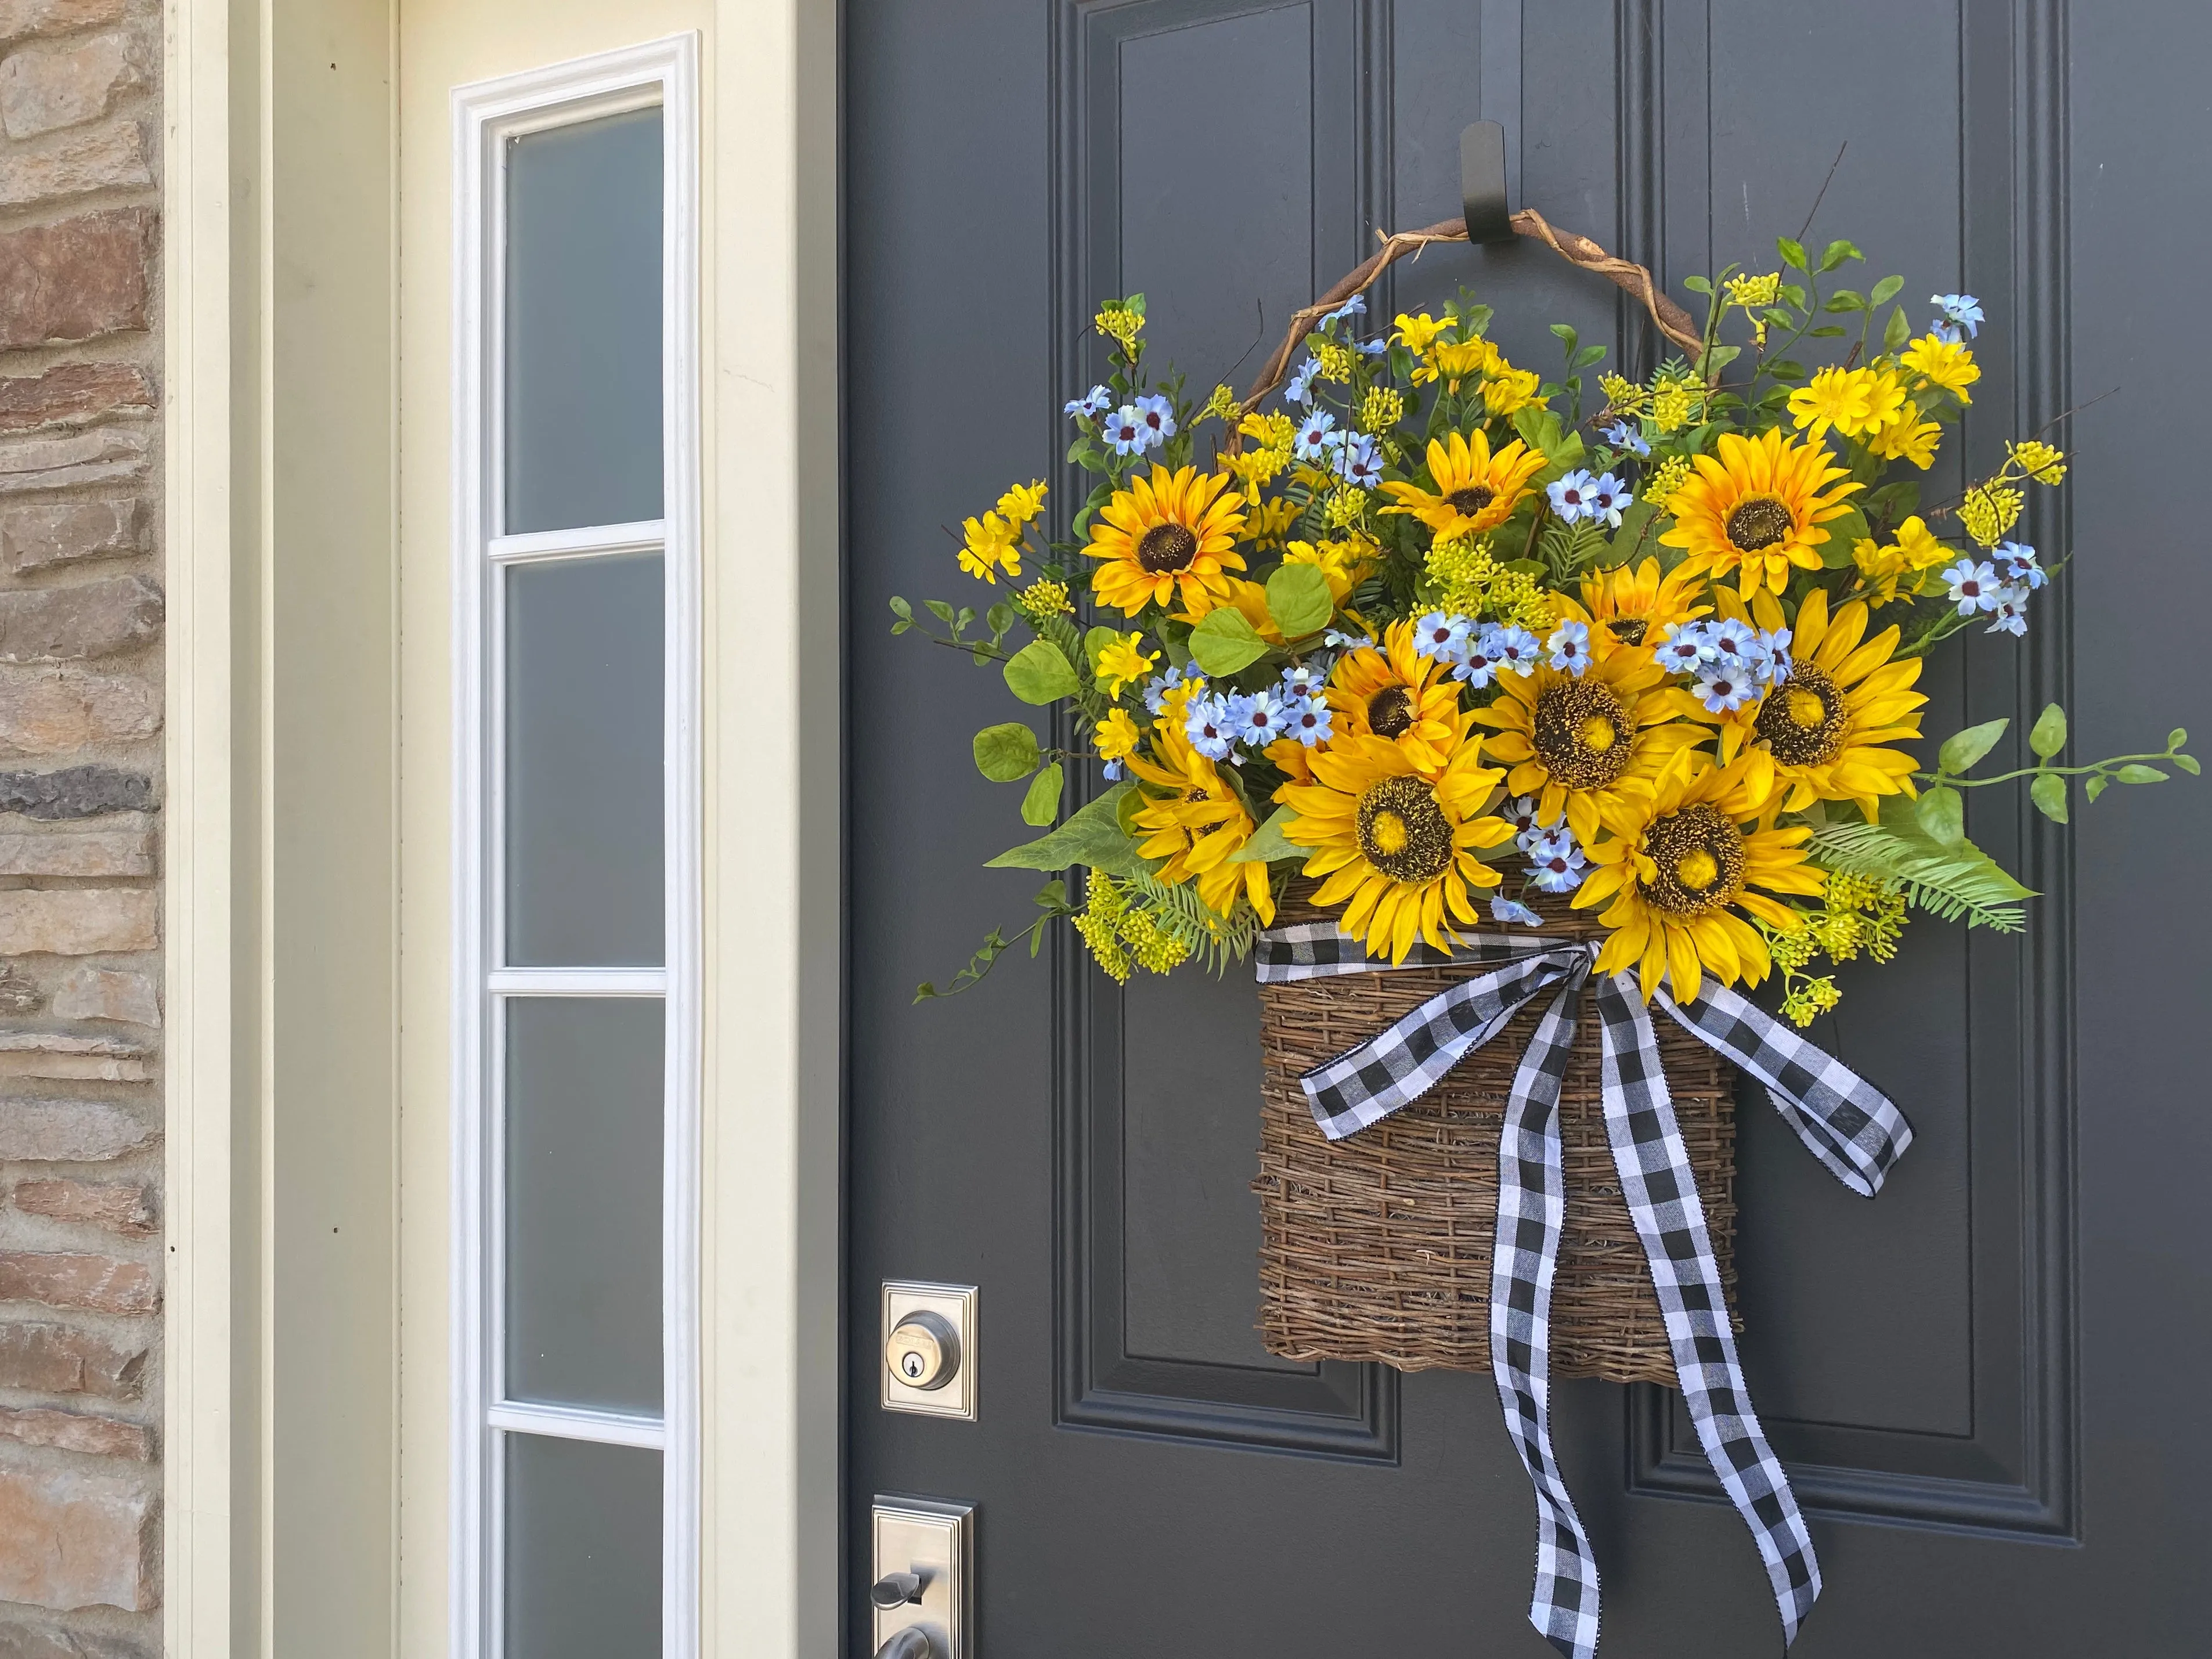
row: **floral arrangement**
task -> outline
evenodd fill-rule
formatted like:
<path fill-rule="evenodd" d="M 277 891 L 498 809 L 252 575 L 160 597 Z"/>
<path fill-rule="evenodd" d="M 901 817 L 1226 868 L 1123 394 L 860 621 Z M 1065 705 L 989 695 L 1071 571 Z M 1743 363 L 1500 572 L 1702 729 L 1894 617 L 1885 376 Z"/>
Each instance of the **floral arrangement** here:
<path fill-rule="evenodd" d="M 1924 329 L 1893 302 L 1903 280 L 1823 289 L 1859 252 L 1838 240 L 1817 257 L 1784 238 L 1778 270 L 1688 282 L 1707 305 L 1700 352 L 1639 380 L 1586 374 L 1605 355 L 1562 324 L 1558 379 L 1513 365 L 1486 335 L 1493 313 L 1471 298 L 1371 327 L 1359 295 L 1319 319 L 1281 390 L 1188 398 L 1180 376 L 1148 373 L 1144 295 L 1106 303 L 1094 322 L 1111 356 L 1108 378 L 1068 405 L 1071 461 L 1095 480 L 1065 539 L 1047 538 L 1045 483 L 1018 483 L 961 529 L 957 567 L 995 593 L 986 608 L 893 599 L 894 632 L 917 630 L 1000 671 L 1016 699 L 1051 713 L 1049 732 L 1012 720 L 976 733 L 973 758 L 986 779 L 1025 785 L 1020 816 L 1043 834 L 990 863 L 1085 877 L 1080 902 L 1054 878 L 1025 931 L 995 930 L 945 992 L 973 985 L 1000 955 L 1064 916 L 1115 977 L 1242 957 L 1297 877 L 1371 956 L 1401 962 L 1418 940 L 1443 951 L 1478 927 L 1540 926 L 1541 894 L 1594 915 L 1605 933 L 1597 967 L 1692 999 L 1701 983 L 1782 980 L 1784 1012 L 1801 1026 L 1838 1000 L 1834 964 L 1892 958 L 1910 912 L 2015 931 L 2030 892 L 1964 835 L 1963 791 L 2021 781 L 2043 815 L 2064 823 L 2073 798 L 2199 770 L 2176 729 L 2160 751 L 2066 765 L 2067 717 L 2048 706 L 2027 737 L 2032 765 L 1973 776 L 2008 722 L 1970 726 L 1919 758 L 1926 656 L 1968 629 L 2019 637 L 2064 564 L 2016 538 L 2028 494 L 2063 482 L 2067 457 L 2039 434 L 2007 443 L 2002 465 L 1948 500 L 1923 500 L 1923 478 L 1974 391 L 1982 308 L 1970 295 L 1937 295 Z M 1063 820 L 1069 770 L 1097 759 L 1106 787 Z"/>

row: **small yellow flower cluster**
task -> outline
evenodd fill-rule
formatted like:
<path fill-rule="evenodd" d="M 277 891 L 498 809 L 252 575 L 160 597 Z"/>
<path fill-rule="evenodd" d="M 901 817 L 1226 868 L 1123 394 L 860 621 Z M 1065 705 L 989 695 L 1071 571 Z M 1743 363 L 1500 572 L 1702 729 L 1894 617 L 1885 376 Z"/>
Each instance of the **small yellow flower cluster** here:
<path fill-rule="evenodd" d="M 1725 303 L 1748 310 L 1773 305 L 1779 297 L 1781 274 L 1777 271 L 1757 276 L 1744 274 L 1731 277 L 1725 285 Z"/>
<path fill-rule="evenodd" d="M 1643 499 L 1650 501 L 1658 510 L 1666 510 L 1673 495 L 1689 478 L 1692 465 L 1687 457 L 1675 456 L 1668 459 L 1649 474 L 1643 483 L 1641 492 Z"/>
<path fill-rule="evenodd" d="M 1462 538 L 1439 540 L 1429 550 L 1425 566 L 1427 579 L 1436 587 L 1438 608 L 1472 618 L 1493 620 L 1522 627 L 1540 635 L 1555 626 L 1555 613 L 1549 596 L 1531 573 L 1507 569 L 1492 556 L 1488 537 L 1475 539 Z"/>
<path fill-rule="evenodd" d="M 1198 413 L 1197 419 L 1215 418 L 1229 422 L 1238 415 L 1241 406 L 1231 387 L 1225 383 L 1217 385 Z"/>
<path fill-rule="evenodd" d="M 1703 416 L 1706 394 L 1704 386 L 1684 372 L 1669 375 L 1663 371 L 1652 392 L 1650 417 L 1662 434 L 1670 435 Z"/>
<path fill-rule="evenodd" d="M 1073 609 L 1066 583 L 1049 580 L 1040 580 L 1014 597 L 1014 604 L 1018 611 L 1033 622 L 1041 623 L 1055 617 L 1073 614 Z"/>
<path fill-rule="evenodd" d="M 1600 385 L 1607 398 L 1609 410 L 1624 414 L 1641 414 L 1650 404 L 1650 394 L 1647 388 L 1613 373 L 1601 375 Z"/>
<path fill-rule="evenodd" d="M 1362 431 L 1376 434 L 1386 434 L 1395 428 L 1405 413 L 1404 396 L 1394 388 L 1377 386 L 1370 388 L 1364 397 L 1358 414 L 1358 424 Z"/>
<path fill-rule="evenodd" d="M 1094 325 L 1100 334 L 1114 341 L 1125 356 L 1135 356 L 1137 337 L 1144 325 L 1145 319 L 1141 313 L 1132 309 L 1122 301 L 1111 301 L 1103 305 L 1094 319 Z"/>
<path fill-rule="evenodd" d="M 2008 459 L 2025 477 L 2044 485 L 2056 485 L 2067 476 L 2063 452 L 2051 446 L 2033 439 L 2008 446 Z"/>
<path fill-rule="evenodd" d="M 1348 528 L 1364 522 L 1370 495 L 1365 489 L 1352 486 L 1345 486 L 1332 492 L 1324 504 L 1324 521 L 1332 529 Z"/>
<path fill-rule="evenodd" d="M 1132 902 L 1136 889 L 1118 883 L 1104 872 L 1094 870 L 1089 874 L 1086 910 L 1073 919 L 1076 928 L 1103 969 L 1118 982 L 1126 982 L 1135 967 L 1164 975 L 1186 958 L 1188 946 L 1162 931 L 1154 915 L 1141 904 Z"/>
<path fill-rule="evenodd" d="M 1322 341 L 1315 346 L 1314 352 L 1322 378 L 1334 383 L 1348 383 L 1352 377 L 1358 361 L 1358 353 L 1349 345 L 1340 342 Z"/>
<path fill-rule="evenodd" d="M 1297 425 L 1280 411 L 1267 414 L 1248 413 L 1239 421 L 1237 431 L 1253 447 L 1220 456 L 1220 464 L 1241 485 L 1247 502 L 1258 502 L 1261 488 L 1272 482 L 1289 465 Z"/>
<path fill-rule="evenodd" d="M 1841 1000 L 1841 994 L 1831 975 L 1798 978 L 1782 1004 L 1782 1013 L 1794 1024 L 1802 1029 L 1809 1025 L 1818 1014 L 1833 1008 Z"/>
<path fill-rule="evenodd" d="M 1994 481 L 1971 488 L 1966 494 L 1957 512 L 1962 526 L 1978 545 L 1985 548 L 1994 546 L 2018 521 L 2025 502 L 2021 491 L 2006 483 Z"/>
<path fill-rule="evenodd" d="M 1841 1001 L 1841 993 L 1832 976 L 1803 974 L 1816 952 L 1825 953 L 1832 963 L 1839 965 L 1864 954 L 1878 963 L 1893 960 L 1906 919 L 1905 895 L 1888 882 L 1832 872 L 1826 884 L 1823 909 L 1804 916 L 1804 927 L 1790 931 L 1764 930 L 1773 963 L 1784 976 L 1784 1014 L 1801 1029 Z"/>

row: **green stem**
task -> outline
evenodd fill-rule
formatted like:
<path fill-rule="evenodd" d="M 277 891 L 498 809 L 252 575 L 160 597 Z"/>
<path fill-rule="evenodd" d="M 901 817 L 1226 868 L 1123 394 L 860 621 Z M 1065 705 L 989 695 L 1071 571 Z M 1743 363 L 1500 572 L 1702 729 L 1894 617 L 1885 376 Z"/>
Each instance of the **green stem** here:
<path fill-rule="evenodd" d="M 2179 750 L 2113 757 L 2088 765 L 2065 767 L 2041 764 L 1984 778 L 1968 778 L 1939 773 L 1920 772 L 1914 776 L 1954 787 L 1983 787 L 2037 775 L 2077 775 L 2099 772 L 2131 763 L 2172 762 Z"/>

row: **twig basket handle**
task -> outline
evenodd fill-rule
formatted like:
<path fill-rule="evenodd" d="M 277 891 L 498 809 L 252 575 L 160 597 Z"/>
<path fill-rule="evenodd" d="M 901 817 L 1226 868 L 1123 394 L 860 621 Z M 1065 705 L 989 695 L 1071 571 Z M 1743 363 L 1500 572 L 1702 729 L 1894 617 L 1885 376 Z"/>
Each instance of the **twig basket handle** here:
<path fill-rule="evenodd" d="M 1705 343 L 1692 317 L 1662 292 L 1646 267 L 1613 256 L 1591 240 L 1553 227 L 1536 210 L 1525 208 L 1510 216 L 1514 233 L 1539 240 L 1571 263 L 1607 277 L 1642 303 L 1662 333 L 1695 361 Z M 1315 323 L 1348 298 L 1366 289 L 1392 263 L 1431 244 L 1469 240 L 1465 222 L 1454 218 L 1419 230 L 1385 234 L 1377 251 L 1293 318 L 1285 337 L 1241 403 L 1249 410 L 1282 383 L 1290 358 Z"/>

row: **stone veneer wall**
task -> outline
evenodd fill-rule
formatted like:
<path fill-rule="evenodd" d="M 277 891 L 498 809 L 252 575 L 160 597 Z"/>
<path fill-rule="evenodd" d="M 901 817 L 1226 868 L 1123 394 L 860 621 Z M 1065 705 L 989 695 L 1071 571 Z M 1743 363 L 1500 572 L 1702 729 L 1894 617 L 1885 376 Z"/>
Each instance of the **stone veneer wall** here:
<path fill-rule="evenodd" d="M 162 702 L 157 425 L 160 0 L 0 0 L 0 1659 L 146 1659 L 159 1650 L 161 1152 L 158 830 Z"/>

